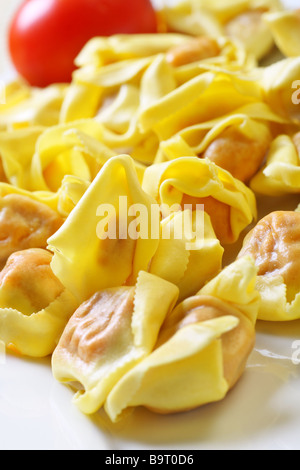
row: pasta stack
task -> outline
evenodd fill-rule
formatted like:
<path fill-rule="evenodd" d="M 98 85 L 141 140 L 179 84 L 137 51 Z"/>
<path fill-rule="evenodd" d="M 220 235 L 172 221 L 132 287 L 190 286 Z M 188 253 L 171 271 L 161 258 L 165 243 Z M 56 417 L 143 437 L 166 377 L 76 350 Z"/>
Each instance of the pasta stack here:
<path fill-rule="evenodd" d="M 6 85 L 6 103 L 0 107 L 0 280 L 0 339 L 10 349 L 24 356 L 41 357 L 52 355 L 53 376 L 62 383 L 77 384 L 74 401 L 83 412 L 91 415 L 103 407 L 113 423 L 139 405 L 160 413 L 180 412 L 223 399 L 242 375 L 254 346 L 257 320 L 284 321 L 300 319 L 299 300 L 300 286 L 297 275 L 300 228 L 299 211 L 277 212 L 258 222 L 257 195 L 274 196 L 300 193 L 300 114 L 291 99 L 300 70 L 299 51 L 291 46 L 299 43 L 299 12 L 286 12 L 276 0 L 236 0 L 216 1 L 186 0 L 177 6 L 160 11 L 165 31 L 150 35 L 123 35 L 95 38 L 86 45 L 76 60 L 77 69 L 70 84 L 58 84 L 38 90 L 19 80 Z M 261 63 L 276 43 L 286 57 L 271 66 Z M 226 265 L 223 254 L 243 241 L 243 249 Z"/>

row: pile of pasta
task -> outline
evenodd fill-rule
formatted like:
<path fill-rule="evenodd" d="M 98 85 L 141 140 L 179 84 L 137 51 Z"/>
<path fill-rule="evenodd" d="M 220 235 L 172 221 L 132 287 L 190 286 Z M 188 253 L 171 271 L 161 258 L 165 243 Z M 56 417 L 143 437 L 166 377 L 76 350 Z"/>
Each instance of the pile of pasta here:
<path fill-rule="evenodd" d="M 277 196 L 300 193 L 300 111 L 292 99 L 295 81 L 300 77 L 300 13 L 284 10 L 277 0 L 238 0 L 214 1 L 190 0 L 160 11 L 162 33 L 150 35 L 121 35 L 95 38 L 88 43 L 76 59 L 77 68 L 70 84 L 56 84 L 44 89 L 31 88 L 20 79 L 6 85 L 6 101 L 0 108 L 0 338 L 8 349 L 25 356 L 36 357 L 52 356 L 53 376 L 74 388 L 74 401 L 83 413 L 92 414 L 103 408 L 114 423 L 135 407 L 142 406 L 159 413 L 181 412 L 224 399 L 243 374 L 255 343 L 257 321 L 288 321 L 300 319 L 300 282 L 299 278 L 300 214 L 298 210 L 273 212 L 258 221 L 257 196 Z M 146 209 L 146 229 L 137 238 L 130 238 L 121 228 L 127 209 L 137 205 Z M 98 210 L 104 207 L 113 208 L 116 219 L 115 237 L 105 237 L 108 222 Z M 178 238 L 175 231 L 189 212 L 194 229 Z M 276 45 L 283 55 L 274 65 L 263 65 L 262 61 Z M 224 263 L 224 254 L 242 240 L 244 246 L 229 264 Z M 169 206 L 169 213 L 158 210 L 158 236 L 154 237 L 151 210 Z M 126 200 L 127 207 L 120 207 L 120 200 Z"/>

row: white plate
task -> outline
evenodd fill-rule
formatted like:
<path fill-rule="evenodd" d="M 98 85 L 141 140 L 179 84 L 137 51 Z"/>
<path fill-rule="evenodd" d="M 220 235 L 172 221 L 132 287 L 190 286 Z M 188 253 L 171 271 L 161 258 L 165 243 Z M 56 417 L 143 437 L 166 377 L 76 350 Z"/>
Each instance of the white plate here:
<path fill-rule="evenodd" d="M 127 420 L 115 426 L 110 424 L 102 412 L 91 418 L 84 416 L 71 403 L 73 393 L 69 388 L 59 384 L 53 379 L 49 360 L 24 360 L 11 355 L 5 357 L 0 353 L 0 449 L 5 450 L 159 450 L 218 450 L 222 449 L 245 450 L 300 450 L 300 366 L 293 363 L 293 353 L 296 359 L 300 357 L 293 345 L 296 340 L 300 350 L 300 321 L 289 324 L 273 324 L 259 323 L 256 347 L 250 358 L 246 372 L 234 390 L 222 402 L 204 407 L 189 413 L 165 417 L 153 414 L 143 409 L 139 409 Z M 298 205 L 299 197 L 278 201 L 271 199 L 263 201 L 265 212 L 278 209 L 294 208 Z M 288 6 L 296 6 L 297 2 L 290 2 Z"/>

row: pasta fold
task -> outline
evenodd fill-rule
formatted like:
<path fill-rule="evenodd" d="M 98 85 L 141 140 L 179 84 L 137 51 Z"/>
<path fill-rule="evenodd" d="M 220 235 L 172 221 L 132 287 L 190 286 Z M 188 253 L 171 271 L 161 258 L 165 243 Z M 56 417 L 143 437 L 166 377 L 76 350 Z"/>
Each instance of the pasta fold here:
<path fill-rule="evenodd" d="M 193 295 L 211 279 L 217 275 L 222 269 L 222 262 L 224 250 L 216 236 L 211 223 L 210 217 L 204 211 L 186 211 L 174 212 L 160 222 L 160 234 L 158 247 L 151 261 L 149 272 L 154 274 L 176 285 L 179 289 L 179 301 Z"/>
<path fill-rule="evenodd" d="M 298 57 L 284 59 L 264 68 L 259 71 L 260 77 L 258 83 L 262 90 L 265 102 L 269 105 L 272 110 L 286 121 L 286 124 L 290 125 L 294 124 L 299 125 L 300 118 L 299 113 L 297 86 L 300 72 L 300 58 Z M 293 92 L 296 88 L 296 102 L 293 98 L 294 93 Z"/>
<path fill-rule="evenodd" d="M 16 187 L 31 190 L 30 177 L 30 173 L 32 160 L 38 139 L 44 131 L 46 127 L 36 126 L 25 127 L 25 128 L 9 130 L 0 132 L 0 167 L 1 181 L 8 183 Z"/>
<path fill-rule="evenodd" d="M 299 143 L 299 134 L 294 135 L 296 136 L 280 135 L 275 138 L 271 145 L 265 165 L 261 169 L 250 182 L 251 187 L 257 194 L 261 194 L 269 196 L 280 196 L 288 194 L 296 194 L 300 192 L 300 156 L 299 152 L 300 148 Z"/>
<path fill-rule="evenodd" d="M 71 211 L 73 210 L 88 188 L 91 183 L 78 177 L 69 176 L 65 176 L 59 189 L 56 193 L 48 191 L 30 191 L 16 187 L 7 183 L 0 183 L 0 197 L 4 197 L 8 195 L 16 195 L 25 197 L 45 205 L 54 211 L 63 219 L 67 218 Z"/>
<path fill-rule="evenodd" d="M 74 401 L 81 411 L 87 414 L 93 414 L 102 407 L 111 389 L 121 377 L 151 352 L 156 342 L 159 330 L 166 316 L 176 303 L 178 295 L 178 289 L 173 285 L 157 277 L 145 272 L 140 272 L 135 287 L 123 287 L 104 290 L 97 293 L 77 310 L 69 322 L 52 357 L 52 369 L 55 378 L 62 382 L 79 382 L 84 387 L 75 394 Z"/>
<path fill-rule="evenodd" d="M 300 35 L 299 31 L 300 29 L 300 17 L 299 10 L 291 10 L 293 11 L 285 10 L 287 11 L 282 11 L 270 13 L 264 15 L 264 20 L 269 27 L 272 33 L 275 42 L 280 51 L 287 57 L 298 57 L 300 54 L 300 45 L 299 47 Z"/>
<path fill-rule="evenodd" d="M 176 91 L 179 87 L 212 68 L 222 68 L 230 70 L 250 69 L 253 65 L 243 49 L 229 39 L 204 37 L 194 39 L 190 36 L 182 34 L 152 34 L 148 35 L 118 35 L 108 38 L 95 38 L 86 45 L 76 61 L 79 68 L 74 75 L 61 111 L 61 122 L 65 123 L 80 119 L 93 118 L 103 126 L 102 142 L 116 152 L 129 154 L 136 160 L 149 164 L 153 163 L 158 146 L 160 135 L 144 123 L 144 114 L 158 102 Z"/>
<path fill-rule="evenodd" d="M 48 240 L 49 248 L 54 254 L 52 266 L 54 272 L 63 284 L 82 302 L 86 300 L 94 293 L 104 288 L 118 286 L 135 281 L 140 270 L 148 271 L 148 266 L 158 246 L 158 239 L 151 239 L 151 205 L 156 202 L 143 191 L 140 185 L 133 159 L 128 156 L 118 156 L 110 159 L 104 166 L 69 216 L 61 230 Z M 142 205 L 142 211 L 144 231 L 139 237 L 136 227 L 136 214 L 128 215 L 129 208 L 140 209 Z M 128 232 L 131 227 L 132 237 Z M 84 249 L 84 257 L 81 250 Z"/>
<path fill-rule="evenodd" d="M 134 36 L 121 35 L 108 38 L 95 38 L 83 49 L 76 62 L 79 68 L 75 73 L 61 111 L 61 122 L 70 122 L 80 119 L 92 118 L 102 125 L 102 142 L 117 153 L 124 153 L 132 155 L 138 161 L 142 160 L 147 163 L 152 163 L 157 147 L 157 139 L 152 135 L 145 135 L 140 130 L 138 124 L 138 111 L 141 101 L 141 81 L 145 72 L 155 59 L 158 53 L 169 49 L 172 45 L 184 42 L 186 37 L 178 35 L 170 36 L 142 35 Z M 160 74 L 161 82 L 165 80 L 164 76 Z M 166 87 L 163 83 L 162 88 Z"/>
<path fill-rule="evenodd" d="M 33 191 L 47 191 L 56 192 L 60 189 L 63 180 L 65 176 L 73 176 L 91 182 L 108 159 L 116 155 L 113 151 L 101 143 L 101 130 L 98 124 L 91 120 L 84 120 L 68 125 L 57 125 L 45 130 L 36 142 L 35 150 L 30 163 L 30 189 Z"/>
<path fill-rule="evenodd" d="M 5 130 L 16 129 L 26 127 L 39 126 L 49 127 L 58 124 L 62 104 L 64 100 L 68 85 L 61 84 L 53 85 L 43 89 L 33 88 L 26 84 L 20 81 L 7 83 L 4 89 L 5 104 L 1 105 L 0 116 L 0 129 Z"/>
<path fill-rule="evenodd" d="M 118 382 L 109 395 L 105 404 L 105 409 L 110 419 L 114 422 L 118 421 L 128 409 L 142 405 L 158 413 L 171 413 L 193 409 L 202 405 L 223 399 L 230 388 L 234 386 L 243 372 L 248 358 L 254 346 L 255 336 L 255 326 L 259 297 L 254 288 L 257 271 L 251 258 L 246 257 L 241 261 L 237 262 L 218 275 L 217 279 L 212 281 L 197 296 L 187 299 L 176 307 L 167 317 L 160 333 L 156 347 L 152 353 L 132 369 Z M 230 285 L 229 289 L 237 293 L 236 303 L 228 302 L 228 280 Z"/>
<path fill-rule="evenodd" d="M 51 126 L 50 128 L 32 127 L 10 131 L 0 133 L 0 150 L 3 172 L 2 181 L 9 183 L 18 188 L 33 192 L 58 193 L 65 178 L 71 176 L 91 183 L 102 167 L 115 153 L 101 142 L 102 131 L 99 124 L 91 120 L 83 120 L 66 125 Z M 136 168 L 141 181 L 145 166 L 136 162 Z"/>
<path fill-rule="evenodd" d="M 300 225 L 300 212 L 280 211 L 273 212 L 262 219 L 246 237 L 241 251 L 238 257 L 251 256 L 254 258 L 258 271 L 258 277 L 256 283 L 256 288 L 261 296 L 261 300 L 258 315 L 259 320 L 272 321 L 292 321 L 300 318 L 299 308 L 300 296 L 300 288 L 298 272 Z"/>
<path fill-rule="evenodd" d="M 240 42 L 248 53 L 253 55 L 255 59 L 259 60 L 269 53 L 274 44 L 273 37 L 269 27 L 263 20 L 265 12 L 282 11 L 282 6 L 278 0 L 264 0 L 260 1 L 252 0 L 235 0 L 223 2 L 214 1 L 208 3 L 203 0 L 184 0 L 175 6 L 167 6 L 162 9 L 162 15 L 170 31 L 175 31 L 195 35 L 200 35 L 207 34 L 214 37 L 221 36 L 228 36 Z"/>
<path fill-rule="evenodd" d="M 167 52 L 172 48 L 189 42 L 190 37 L 184 34 L 145 34 L 125 35 L 119 34 L 108 37 L 100 37 L 91 39 L 82 50 L 76 59 L 76 63 L 77 67 L 84 67 L 88 65 L 93 65 L 99 67 L 121 61 L 155 56 L 162 53 Z"/>
<path fill-rule="evenodd" d="M 76 309 L 78 305 L 75 299 L 55 277 L 50 267 L 52 255 L 45 250 L 37 249 L 31 249 L 18 252 L 12 255 L 0 275 L 0 339 L 5 343 L 7 348 L 16 351 L 20 354 L 32 357 L 45 357 L 52 354 L 69 319 Z"/>
<path fill-rule="evenodd" d="M 157 155 L 156 162 L 175 159 L 180 157 L 189 156 L 197 156 L 208 159 L 229 172 L 236 178 L 245 183 L 249 183 L 250 179 L 256 174 L 261 167 L 271 144 L 272 136 L 269 122 L 251 118 L 246 114 L 233 114 L 214 121 L 189 127 L 180 132 L 173 137 L 161 143 L 159 151 Z M 259 106 L 254 106 L 260 115 Z"/>
<path fill-rule="evenodd" d="M 133 158 L 127 156 L 121 156 L 110 159 L 70 213 L 62 228 L 48 240 L 49 249 L 54 253 L 52 267 L 56 275 L 66 287 L 83 301 L 99 289 L 113 286 L 134 284 L 138 274 L 142 269 L 175 284 L 180 290 L 180 299 L 197 292 L 206 282 L 217 274 L 221 268 L 224 250 L 216 236 L 209 217 L 202 211 L 182 211 L 175 213 L 165 211 L 156 200 L 144 192 L 138 180 Z M 84 245 L 86 253 L 83 259 L 80 251 Z M 82 224 L 83 216 L 85 221 L 83 231 Z"/>
<path fill-rule="evenodd" d="M 164 204 L 170 208 L 174 207 L 177 212 L 179 208 L 189 207 L 193 210 L 197 210 L 197 205 L 204 205 L 204 211 L 210 215 L 212 225 L 218 239 L 224 244 L 234 243 L 239 237 L 241 233 L 256 217 L 256 202 L 255 197 L 251 190 L 224 170 L 208 160 L 195 157 L 183 157 L 167 162 L 153 165 L 146 169 L 143 182 L 143 189 L 160 204 Z"/>
<path fill-rule="evenodd" d="M 171 92 L 150 104 L 145 109 L 140 112 L 139 120 L 141 128 L 145 133 L 152 128 L 157 135 L 160 142 L 170 138 L 187 127 L 204 123 L 227 115 L 245 106 L 257 103 L 261 103 L 263 100 L 262 88 L 257 78 L 246 79 L 241 72 L 238 74 L 232 74 L 221 71 L 215 71 L 209 70 L 189 80 Z"/>
<path fill-rule="evenodd" d="M 0 197 L 0 231 L 1 235 L 0 254 L 0 268 L 2 269 L 11 254 L 19 251 L 32 248 L 39 248 L 46 249 L 47 245 L 47 239 L 52 235 L 63 225 L 64 219 L 54 210 L 42 202 L 33 198 L 29 197 L 25 194 L 20 194 L 12 191 Z"/>

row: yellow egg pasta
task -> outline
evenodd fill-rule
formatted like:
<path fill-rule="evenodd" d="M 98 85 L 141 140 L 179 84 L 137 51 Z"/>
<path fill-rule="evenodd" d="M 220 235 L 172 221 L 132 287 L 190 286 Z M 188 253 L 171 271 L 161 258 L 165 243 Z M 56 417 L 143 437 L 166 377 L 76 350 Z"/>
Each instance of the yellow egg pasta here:
<path fill-rule="evenodd" d="M 93 65 L 99 68 L 109 64 L 126 60 L 142 58 L 154 56 L 168 51 L 172 48 L 190 42 L 190 36 L 183 34 L 147 34 L 125 35 L 120 34 L 109 37 L 98 37 L 90 40 L 82 50 L 76 59 L 76 65 L 80 68 L 89 65 Z"/>
<path fill-rule="evenodd" d="M 264 162 L 272 140 L 272 136 L 269 122 L 262 122 L 242 114 L 233 114 L 233 115 L 203 124 L 192 126 L 183 130 L 170 139 L 162 142 L 156 159 L 156 163 L 181 157 L 190 156 L 198 156 L 202 158 L 206 158 L 215 163 L 222 168 L 230 172 L 232 176 L 245 183 L 249 183 L 250 179 L 254 177 Z"/>
<path fill-rule="evenodd" d="M 244 50 L 228 38 L 213 39 L 209 37 L 193 40 L 190 36 L 177 34 L 150 35 L 128 35 L 114 36 L 110 38 L 95 38 L 83 49 L 76 62 L 79 67 L 74 76 L 61 110 L 61 122 L 69 122 L 80 119 L 92 118 L 101 124 L 103 129 L 102 142 L 117 152 L 131 155 L 135 160 L 150 164 L 153 162 L 159 142 L 158 137 L 149 126 L 145 128 L 144 115 L 151 107 L 185 83 L 214 67 L 233 70 L 248 69 L 253 66 Z"/>
<path fill-rule="evenodd" d="M 119 286 L 129 282 L 134 283 L 141 269 L 147 271 L 149 263 L 157 249 L 158 239 L 151 239 L 151 204 L 156 202 L 143 191 L 140 185 L 133 160 L 128 156 L 112 157 L 104 166 L 79 202 L 73 210 L 63 226 L 55 235 L 48 240 L 50 250 L 54 252 L 52 267 L 54 272 L 64 285 L 81 301 L 85 301 L 94 293 L 103 288 Z M 137 205 L 142 205 L 146 211 L 146 216 L 144 234 L 137 236 L 136 227 L 136 219 L 133 215 L 128 217 L 129 225 L 125 224 L 129 208 Z M 130 239 L 128 231 L 132 228 L 133 235 Z M 124 208 L 120 202 L 120 197 L 124 202 Z"/>
<path fill-rule="evenodd" d="M 261 299 L 259 291 L 255 288 L 258 274 L 258 269 L 255 263 L 254 257 L 249 254 L 242 255 L 234 262 L 230 264 L 221 271 L 221 273 L 204 286 L 199 292 L 200 295 L 206 295 L 215 297 L 240 311 L 249 319 L 253 326 L 256 326 Z"/>
<path fill-rule="evenodd" d="M 56 193 L 49 191 L 31 191 L 20 188 L 7 183 L 0 183 L 0 198 L 4 197 L 8 195 L 17 195 L 25 197 L 46 205 L 58 214 L 63 219 L 67 218 L 70 213 L 75 207 L 90 185 L 90 182 L 81 178 L 72 176 L 65 176 L 59 189 Z"/>
<path fill-rule="evenodd" d="M 223 318 L 194 325 L 192 327 L 179 330 L 166 344 L 157 349 L 121 379 L 109 395 L 104 407 L 110 419 L 114 422 L 118 421 L 122 416 L 122 412 L 128 408 L 132 408 L 143 405 L 156 412 L 165 413 L 173 413 L 180 411 L 187 411 L 205 404 L 222 400 L 228 391 L 228 386 L 223 376 L 221 337 L 237 327 L 239 321 L 231 316 L 224 316 Z M 205 382 L 205 387 L 201 386 Z"/>
<path fill-rule="evenodd" d="M 209 35 L 214 37 L 227 36 L 239 41 L 245 48 L 248 54 L 254 55 L 255 59 L 259 60 L 266 56 L 270 51 L 274 44 L 273 36 L 267 23 L 264 22 L 264 15 L 267 13 L 281 11 L 282 7 L 278 0 L 234 0 L 221 2 L 217 0 L 209 2 L 196 0 L 182 0 L 177 6 L 165 6 L 162 10 L 162 15 L 166 22 L 168 30 L 195 35 Z"/>
<path fill-rule="evenodd" d="M 0 188 L 0 193 L 2 192 L 0 199 L 0 231 L 1 235 L 0 254 L 0 269 L 4 266 L 11 254 L 18 251 L 33 248 L 41 248 L 46 249 L 48 238 L 56 232 L 64 223 L 64 219 L 57 212 L 37 198 L 30 197 L 24 192 L 23 194 L 12 191 L 4 193 L 5 189 Z"/>
<path fill-rule="evenodd" d="M 123 35 L 110 38 L 97 38 L 88 43 L 79 56 L 76 62 L 79 68 L 74 75 L 72 83 L 69 88 L 61 110 L 60 122 L 69 122 L 80 119 L 93 118 L 97 122 L 101 123 L 103 132 L 102 142 L 118 153 L 132 154 L 136 160 L 152 163 L 157 147 L 157 141 L 152 134 L 145 135 L 138 126 L 138 111 L 143 99 L 141 95 L 142 79 L 145 83 L 144 74 L 158 55 L 166 51 L 172 46 L 188 41 L 183 35 L 175 35 L 171 37 L 164 35 L 143 35 L 137 36 Z M 164 82 L 164 76 L 159 69 L 161 82 Z M 163 85 L 162 88 L 167 92 L 171 91 Z"/>
<path fill-rule="evenodd" d="M 180 86 L 140 112 L 139 123 L 144 132 L 153 129 L 157 135 L 160 142 L 173 136 L 184 129 L 193 125 L 201 124 L 224 116 L 240 109 L 245 106 L 262 102 L 263 95 L 262 88 L 258 80 L 259 76 L 246 78 L 242 73 L 236 74 L 225 73 L 224 71 L 214 71 L 208 69 Z"/>
<path fill-rule="evenodd" d="M 258 318 L 262 320 L 274 322 L 292 321 L 300 318 L 299 307 L 300 296 L 299 269 L 298 264 L 299 256 L 300 224 L 300 213 L 296 211 L 277 211 L 271 213 L 262 219 L 246 237 L 241 251 L 238 257 L 251 256 L 254 258 L 258 271 L 258 276 L 256 284 L 256 288 L 261 296 L 261 301 L 259 307 Z"/>
<path fill-rule="evenodd" d="M 204 205 L 204 210 L 210 215 L 212 224 L 217 237 L 223 244 L 229 244 L 237 241 L 241 233 L 256 217 L 256 201 L 253 192 L 241 182 L 237 180 L 229 173 L 208 160 L 195 157 L 183 157 L 167 162 L 153 165 L 146 169 L 143 182 L 143 189 L 160 204 L 165 204 L 169 207 L 175 206 L 183 208 L 188 206 L 195 210 L 197 205 Z"/>
<path fill-rule="evenodd" d="M 251 54 L 259 61 L 267 56 L 271 52 L 274 45 L 274 38 L 269 26 L 264 20 L 266 13 L 273 10 L 277 11 L 280 4 L 277 0 L 272 1 L 249 1 L 246 9 L 235 16 L 225 23 L 224 28 L 224 34 L 231 38 L 234 38 L 242 43 L 248 53 Z"/>
<path fill-rule="evenodd" d="M 253 259 L 245 257 L 218 275 L 217 279 L 213 280 L 196 296 L 185 300 L 167 316 L 161 331 L 154 351 L 125 375 L 111 391 L 105 404 L 105 410 L 113 422 L 118 421 L 127 409 L 139 406 L 144 406 L 162 414 L 189 410 L 211 402 L 222 400 L 239 379 L 244 370 L 248 357 L 254 346 L 255 338 L 255 326 L 258 307 L 259 295 L 255 289 L 256 271 Z M 233 288 L 236 295 L 236 303 L 228 302 L 228 281 L 230 292 Z"/>
<path fill-rule="evenodd" d="M 45 250 L 37 249 L 30 249 L 14 253 L 8 260 L 6 265 L 0 274 L 0 338 L 5 344 L 7 348 L 26 356 L 35 357 L 45 357 L 52 354 L 69 319 L 76 309 L 78 305 L 73 295 L 69 293 L 54 275 L 50 266 L 52 255 Z"/>
<path fill-rule="evenodd" d="M 296 194 L 300 192 L 300 147 L 297 148 L 298 139 L 299 135 L 294 136 L 284 135 L 279 135 L 273 141 L 265 164 L 250 182 L 251 187 L 256 193 L 271 196 L 280 196 L 288 194 Z"/>
<path fill-rule="evenodd" d="M 54 271 L 63 284 L 83 301 L 98 290 L 108 287 L 134 283 L 140 270 L 144 270 L 173 283 L 180 289 L 180 299 L 197 292 L 207 281 L 218 273 L 222 266 L 223 249 L 214 232 L 209 216 L 202 211 L 183 211 L 166 214 L 157 202 L 143 190 L 138 180 L 134 162 L 130 156 L 118 156 L 109 160 L 96 179 L 73 208 L 62 228 L 48 240 L 50 250 L 55 253 L 52 265 Z M 85 232 L 79 229 L 85 216 Z M 85 246 L 85 255 L 83 260 L 80 249 Z M 76 190 L 81 188 L 76 184 Z M 69 195 L 72 189 L 68 188 Z"/>
<path fill-rule="evenodd" d="M 157 277 L 145 272 L 140 272 L 135 287 L 128 287 L 112 288 L 97 292 L 93 297 L 79 307 L 70 320 L 52 357 L 52 367 L 55 379 L 64 382 L 79 382 L 84 389 L 77 392 L 74 398 L 74 403 L 85 413 L 90 414 L 94 413 L 102 407 L 110 391 L 121 377 L 145 357 L 150 354 L 156 342 L 159 330 L 166 316 L 176 303 L 178 296 L 178 289 L 173 285 Z"/>
<path fill-rule="evenodd" d="M 31 190 L 30 178 L 30 174 L 32 159 L 34 154 L 37 141 L 46 128 L 39 126 L 31 126 L 23 128 L 0 132 L 0 141 L 1 173 L 1 181 L 9 183 L 14 186 L 27 190 Z"/>
<path fill-rule="evenodd" d="M 200 3 L 194 2 L 189 0 L 185 1 L 176 2 L 176 4 L 171 6 L 165 3 L 161 10 L 161 14 L 166 26 L 167 31 L 173 32 L 175 31 L 189 35 L 200 36 L 207 35 L 213 37 L 217 37 L 222 36 L 222 27 L 216 16 L 206 8 L 201 8 Z"/>
<path fill-rule="evenodd" d="M 21 81 L 9 82 L 4 89 L 5 103 L 0 108 L 0 130 L 7 130 L 35 126 L 43 126 L 47 127 L 58 124 L 60 117 L 61 107 L 65 97 L 68 85 L 52 85 L 44 89 L 32 88 Z"/>
<path fill-rule="evenodd" d="M 270 107 L 274 112 L 286 120 L 286 124 L 292 124 L 299 125 L 300 120 L 298 98 L 298 83 L 300 71 L 300 57 L 294 57 L 281 60 L 260 70 L 260 77 L 258 80 L 263 93 L 263 99 Z M 296 93 L 295 100 L 294 97 L 295 92 Z"/>
<path fill-rule="evenodd" d="M 36 143 L 35 151 L 32 157 L 30 168 L 30 172 L 31 190 L 48 191 L 57 192 L 61 186 L 63 180 L 66 175 L 71 176 L 78 177 L 91 182 L 95 177 L 105 162 L 111 157 L 115 155 L 112 151 L 100 142 L 101 132 L 98 124 L 91 120 L 84 120 L 68 125 L 57 125 L 45 130 Z"/>
<path fill-rule="evenodd" d="M 71 82 L 36 89 L 18 78 L 4 85 L 0 108 L 0 340 L 8 351 L 34 358 L 50 356 L 54 379 L 75 391 L 73 401 L 82 413 L 90 415 L 103 410 L 114 424 L 140 405 L 160 415 L 183 412 L 224 399 L 244 373 L 255 344 L 257 321 L 288 322 L 300 319 L 300 208 L 265 213 L 270 205 L 284 206 L 300 192 L 300 36 L 300 13 L 284 9 L 278 0 L 182 0 L 175 5 L 166 5 L 158 11 L 159 34 L 123 34 L 92 38 L 78 54 Z M 280 57 L 275 63 L 268 54 L 276 44 Z"/>
<path fill-rule="evenodd" d="M 193 295 L 209 280 L 216 276 L 222 268 L 222 263 L 224 250 L 216 236 L 211 223 L 210 217 L 203 211 L 182 211 L 174 213 L 162 220 L 160 227 L 160 235 L 158 247 L 151 261 L 149 272 L 169 281 L 179 287 L 179 301 Z"/>
<path fill-rule="evenodd" d="M 91 182 L 107 160 L 116 154 L 101 142 L 102 131 L 100 125 L 92 120 L 82 120 L 71 124 L 53 126 L 49 128 L 39 127 L 31 127 L 0 133 L 0 152 L 3 170 L 3 181 L 8 182 L 17 187 L 33 192 L 42 191 L 55 193 L 59 191 L 63 180 L 66 176 L 73 176 Z M 144 168 L 143 164 L 135 163 L 141 181 L 143 176 Z"/>
<path fill-rule="evenodd" d="M 300 39 L 300 17 L 299 10 L 293 10 L 289 11 L 287 10 L 285 11 L 281 11 L 270 13 L 264 15 L 264 20 L 270 29 L 274 39 L 274 41 L 281 52 L 287 57 L 298 57 L 300 54 L 300 47 L 299 43 Z"/>

